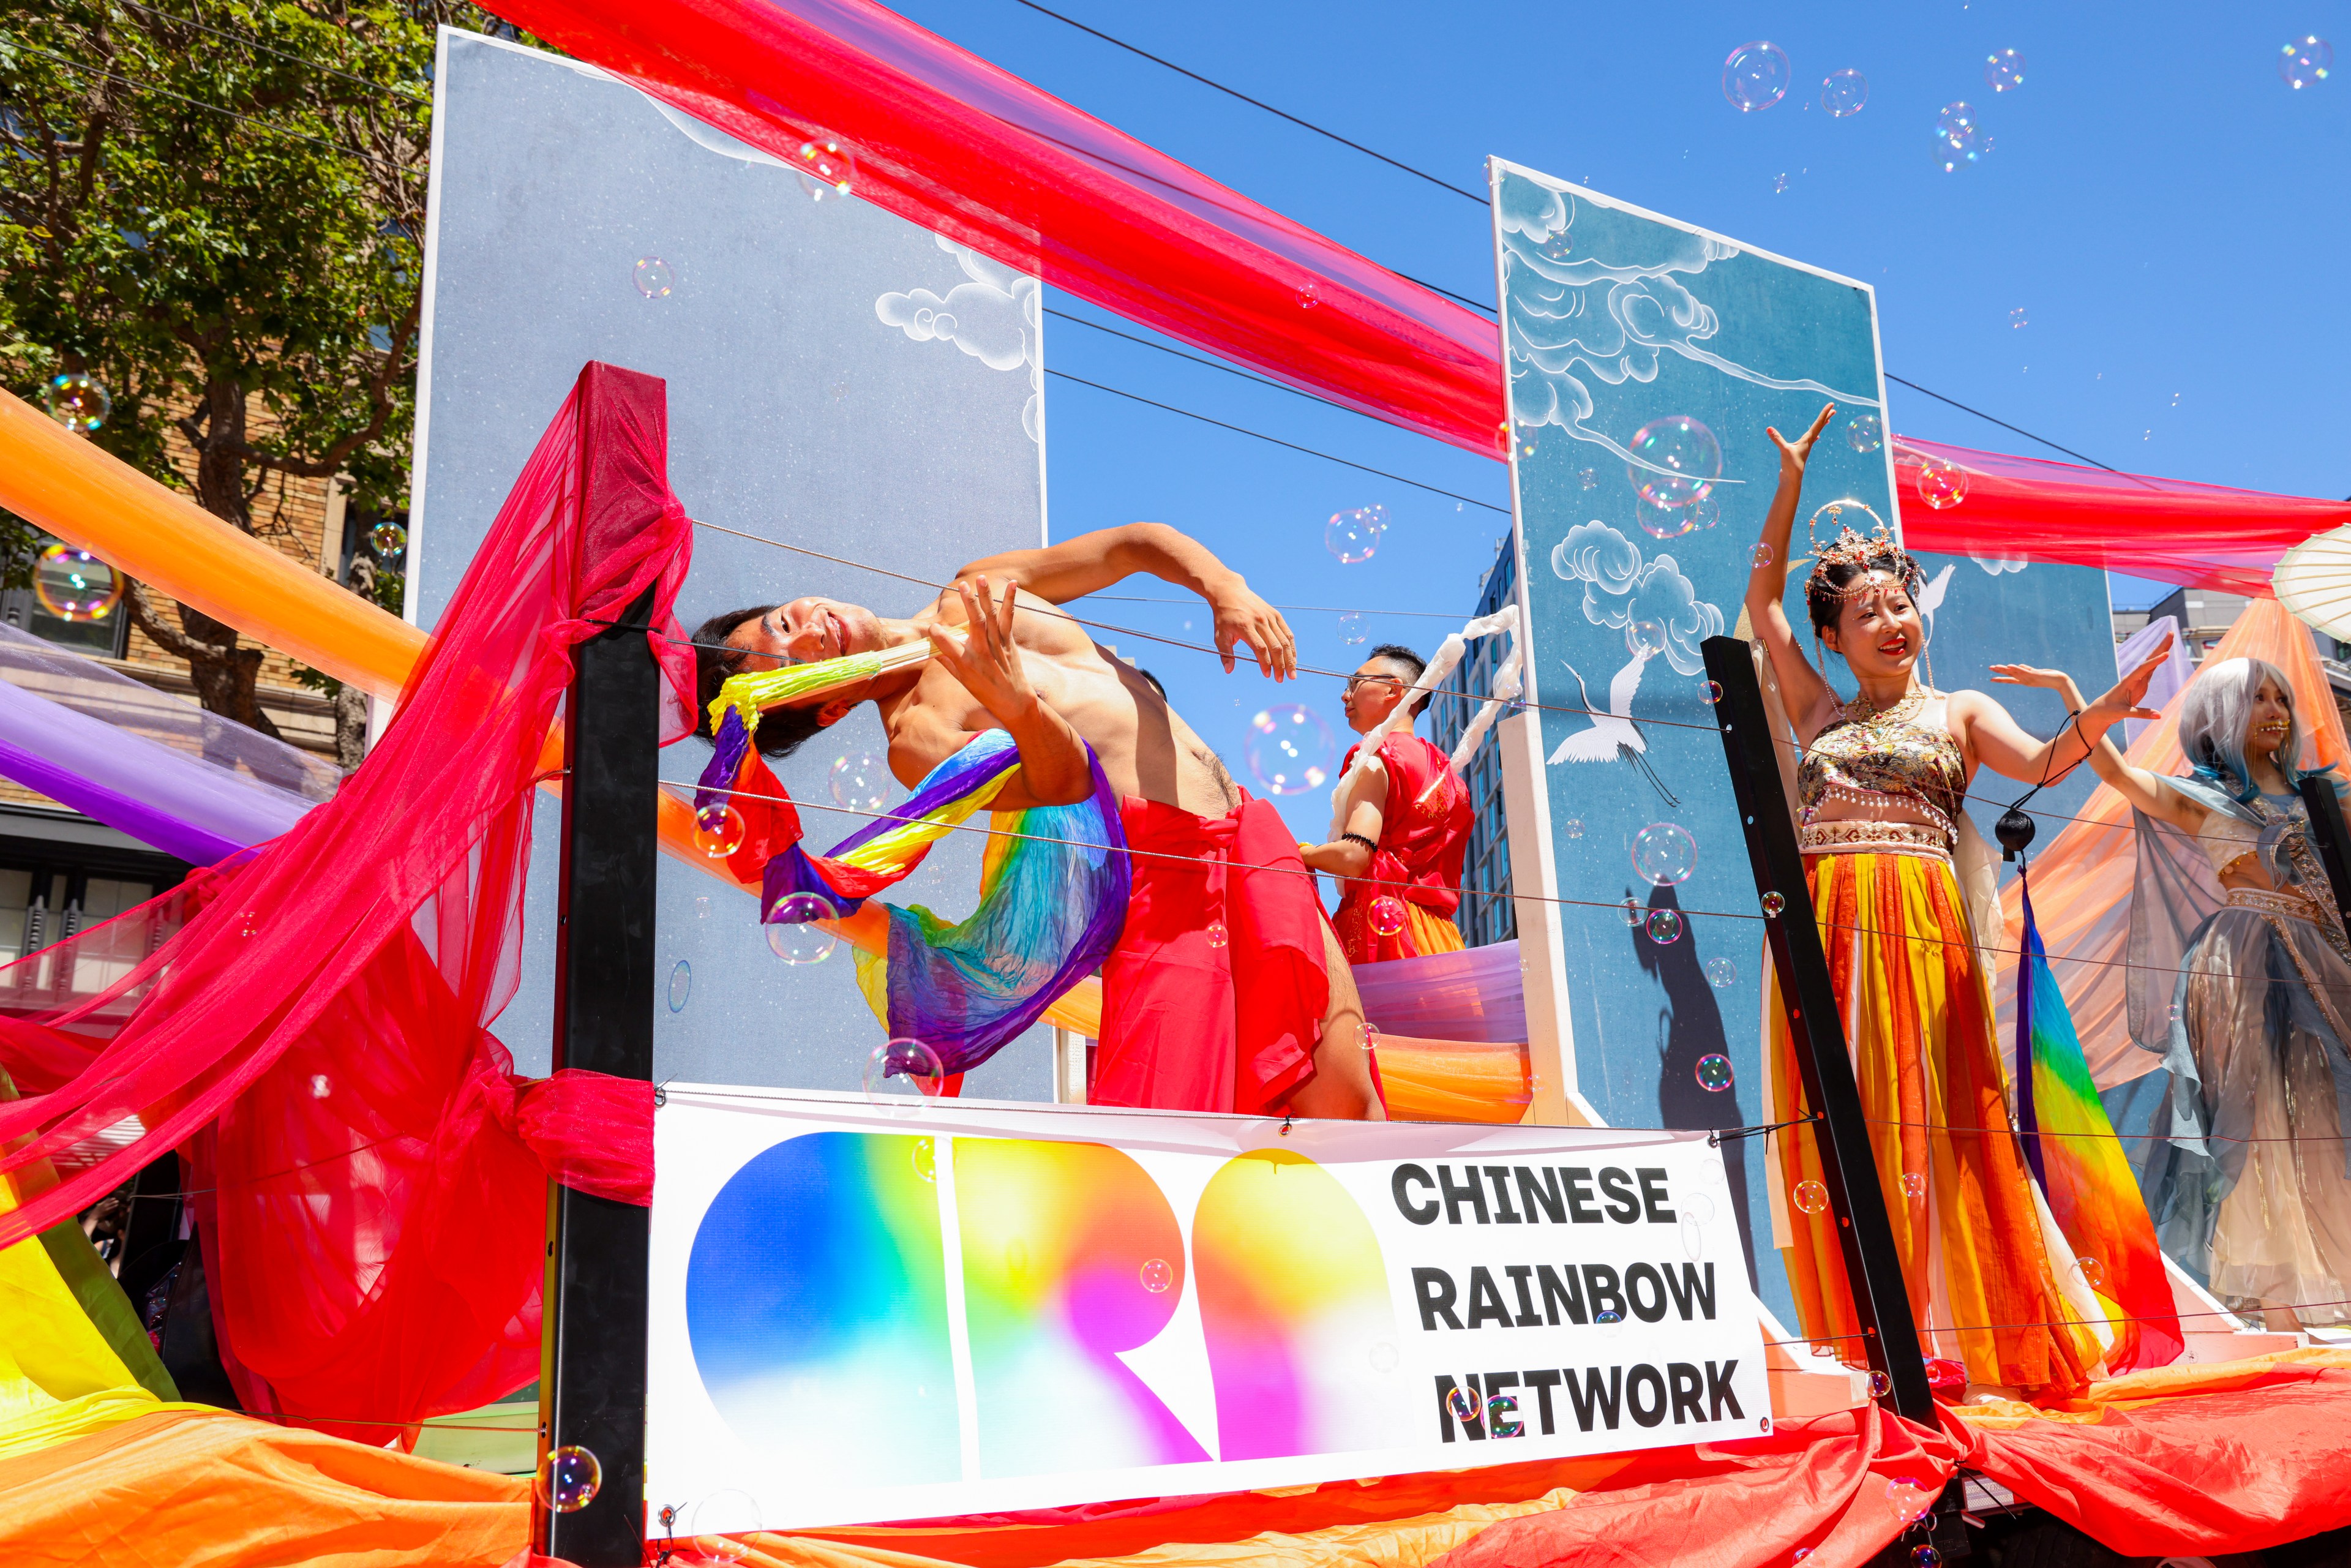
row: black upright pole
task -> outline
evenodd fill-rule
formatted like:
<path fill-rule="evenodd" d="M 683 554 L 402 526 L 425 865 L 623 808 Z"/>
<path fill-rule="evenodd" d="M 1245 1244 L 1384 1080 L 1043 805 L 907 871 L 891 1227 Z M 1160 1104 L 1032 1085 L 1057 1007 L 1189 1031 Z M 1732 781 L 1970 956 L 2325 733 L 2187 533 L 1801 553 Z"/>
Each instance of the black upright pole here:
<path fill-rule="evenodd" d="M 554 1065 L 651 1081 L 655 988 L 654 930 L 661 676 L 643 632 L 623 624 L 579 644 L 565 723 L 569 776 L 564 794 Z M 583 1448 L 601 1464 L 601 1487 L 587 1506 L 572 1512 L 537 1510 L 537 1550 L 590 1568 L 636 1568 L 643 1552 L 649 1210 L 550 1183 L 548 1270 L 542 1328 L 541 1425 L 546 1448 Z M 611 367 L 590 366 L 579 393 L 583 431 L 594 430 L 601 398 L 622 392 Z M 598 486 L 614 483 L 603 463 L 589 463 L 582 511 L 610 523 Z M 651 589 L 614 619 L 642 628 L 651 612 Z M 610 541 L 605 529 L 582 528 L 588 549 Z"/>
<path fill-rule="evenodd" d="M 2351 922 L 2351 838 L 2332 774 L 2304 777 L 2297 784 L 2311 824 L 2313 841 L 2327 874 L 2334 897 L 2347 924 Z"/>
<path fill-rule="evenodd" d="M 1708 673 L 1722 692 L 1716 711 L 1760 899 L 1769 914 L 1764 925 L 1807 1105 L 1819 1114 L 1813 1128 L 1848 1281 L 1864 1335 L 1868 1364 L 1889 1378 L 1888 1404 L 1906 1418 L 1932 1427 L 1937 1417 L 1840 1016 L 1804 876 L 1802 855 L 1749 643 L 1719 635 L 1701 644 Z"/>

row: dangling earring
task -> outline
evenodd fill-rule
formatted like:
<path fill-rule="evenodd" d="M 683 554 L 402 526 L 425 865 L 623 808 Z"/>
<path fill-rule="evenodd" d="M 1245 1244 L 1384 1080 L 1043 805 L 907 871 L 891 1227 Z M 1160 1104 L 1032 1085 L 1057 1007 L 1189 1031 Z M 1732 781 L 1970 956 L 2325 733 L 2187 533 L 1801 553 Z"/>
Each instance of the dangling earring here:
<path fill-rule="evenodd" d="M 1927 690 L 1931 694 L 1937 690 L 1932 672 L 1930 645 L 1922 644 L 1921 662 L 1925 672 Z"/>

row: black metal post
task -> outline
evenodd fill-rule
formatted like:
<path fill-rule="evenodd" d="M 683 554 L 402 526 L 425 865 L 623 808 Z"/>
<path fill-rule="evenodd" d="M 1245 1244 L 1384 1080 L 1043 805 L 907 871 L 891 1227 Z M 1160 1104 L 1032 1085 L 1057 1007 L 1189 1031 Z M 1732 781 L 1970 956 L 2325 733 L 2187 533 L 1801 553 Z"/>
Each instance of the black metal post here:
<path fill-rule="evenodd" d="M 622 623 L 577 646 L 566 725 L 569 774 L 565 793 L 553 1065 L 649 1081 L 652 1077 L 655 992 L 654 913 L 661 674 L 643 630 L 653 598 L 650 590 L 614 619 Z M 537 1511 L 536 1549 L 590 1568 L 633 1568 L 643 1560 L 650 1210 L 550 1184 L 540 1404 L 543 1449 L 583 1447 L 601 1465 L 601 1488 L 587 1507 L 569 1513 Z M 626 395 L 628 372 L 591 365 L 582 379 L 580 412 L 583 431 L 593 431 L 602 398 Z M 600 517 L 600 485 L 612 483 L 601 463 L 590 465 L 582 512 Z"/>
<path fill-rule="evenodd" d="M 1701 644 L 1708 675 L 1722 691 L 1716 711 L 1760 898 L 1777 894 L 1779 910 L 1765 920 L 1765 930 L 1808 1106 L 1819 1114 L 1813 1131 L 1870 1367 L 1887 1375 L 1891 1407 L 1907 1419 L 1933 1426 L 1937 1416 L 1833 987 L 1803 872 L 1802 857 L 1749 643 L 1719 635 Z"/>
<path fill-rule="evenodd" d="M 2346 830 L 2346 823 L 2332 775 L 2304 777 L 2297 784 L 2310 821 L 2312 841 L 2325 866 L 2336 904 L 2347 922 L 2351 922 L 2351 830 Z"/>

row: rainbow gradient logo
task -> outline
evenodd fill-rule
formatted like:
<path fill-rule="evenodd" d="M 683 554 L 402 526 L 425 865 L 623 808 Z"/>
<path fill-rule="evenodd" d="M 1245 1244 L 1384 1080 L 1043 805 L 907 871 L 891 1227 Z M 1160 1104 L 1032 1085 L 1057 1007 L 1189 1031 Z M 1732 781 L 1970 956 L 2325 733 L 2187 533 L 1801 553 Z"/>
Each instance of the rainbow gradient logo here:
<path fill-rule="evenodd" d="M 1258 1150 L 1226 1158 L 1178 1205 L 1136 1155 L 1098 1143 L 963 1136 L 942 1140 L 891 1133 L 817 1131 L 785 1139 L 747 1161 L 714 1197 L 694 1236 L 684 1286 L 690 1354 L 716 1409 L 737 1439 L 777 1462 L 795 1487 L 900 1485 L 1354 1451 L 1386 1447 L 1407 1409 L 1387 1270 L 1370 1221 L 1331 1173 L 1290 1150 Z"/>

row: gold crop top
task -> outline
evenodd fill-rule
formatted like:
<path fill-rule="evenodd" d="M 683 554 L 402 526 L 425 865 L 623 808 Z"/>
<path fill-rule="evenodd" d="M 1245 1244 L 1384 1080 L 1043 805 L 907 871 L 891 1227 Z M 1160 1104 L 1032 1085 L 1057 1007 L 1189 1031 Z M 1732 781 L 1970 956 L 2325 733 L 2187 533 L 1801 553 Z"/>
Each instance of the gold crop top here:
<path fill-rule="evenodd" d="M 1838 717 L 1822 730 L 1805 752 L 1797 769 L 1800 820 L 1809 826 L 1824 802 L 1837 799 L 1868 807 L 1895 797 L 1920 812 L 1944 834 L 1947 849 L 1957 847 L 1957 825 L 1966 793 L 1965 762 L 1958 743 L 1942 727 L 1917 723 L 1914 716 L 1924 704 L 1907 702 L 1866 717 Z"/>

